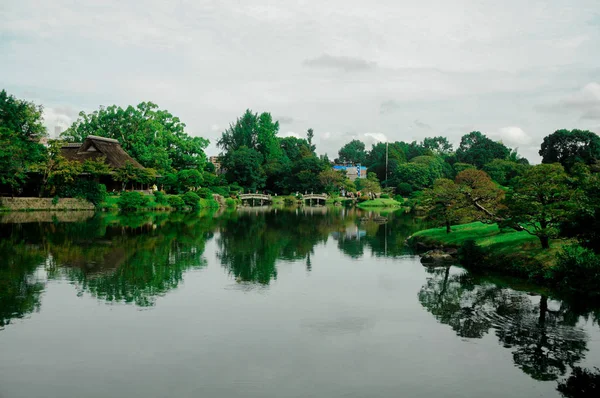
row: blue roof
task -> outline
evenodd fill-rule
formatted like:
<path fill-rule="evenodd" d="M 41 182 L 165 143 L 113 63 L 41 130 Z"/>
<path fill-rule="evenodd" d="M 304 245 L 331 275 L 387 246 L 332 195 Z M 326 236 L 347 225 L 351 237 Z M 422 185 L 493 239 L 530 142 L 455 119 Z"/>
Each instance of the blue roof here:
<path fill-rule="evenodd" d="M 338 165 L 334 165 L 333 168 L 337 170 L 345 170 L 349 168 L 354 168 L 354 169 L 358 167 L 359 166 L 352 166 Z M 364 170 L 366 171 L 368 169 L 364 166 L 360 166 L 361 171 Z"/>

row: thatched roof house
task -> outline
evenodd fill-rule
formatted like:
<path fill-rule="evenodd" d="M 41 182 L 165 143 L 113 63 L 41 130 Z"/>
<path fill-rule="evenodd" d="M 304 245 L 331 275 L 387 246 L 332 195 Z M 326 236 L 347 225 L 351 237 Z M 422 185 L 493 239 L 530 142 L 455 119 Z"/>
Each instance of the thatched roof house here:
<path fill-rule="evenodd" d="M 61 147 L 61 153 L 66 159 L 76 161 L 83 163 L 87 160 L 95 160 L 104 157 L 104 162 L 112 168 L 120 168 L 125 166 L 128 162 L 137 168 L 143 169 L 144 167 L 127 153 L 123 149 L 118 141 L 114 139 L 107 138 L 91 135 L 89 135 L 83 143 L 70 143 L 66 144 Z"/>

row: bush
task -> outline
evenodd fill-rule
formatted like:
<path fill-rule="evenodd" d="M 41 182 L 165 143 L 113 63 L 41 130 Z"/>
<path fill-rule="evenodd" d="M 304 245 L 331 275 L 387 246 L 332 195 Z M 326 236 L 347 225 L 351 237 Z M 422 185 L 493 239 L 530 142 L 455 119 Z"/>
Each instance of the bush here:
<path fill-rule="evenodd" d="M 231 198 L 227 198 L 226 200 L 225 198 L 225 203 L 227 208 L 233 208 L 237 205 L 236 204 L 235 200 Z"/>
<path fill-rule="evenodd" d="M 56 192 L 56 196 L 64 198 L 81 198 L 87 200 L 95 205 L 97 205 L 106 200 L 107 193 L 106 186 L 91 180 L 75 180 L 73 183 L 59 187 Z"/>
<path fill-rule="evenodd" d="M 170 206 L 174 209 L 181 209 L 185 207 L 185 203 L 181 197 L 177 195 L 170 195 L 167 197 L 167 201 L 169 205 Z"/>
<path fill-rule="evenodd" d="M 230 192 L 229 187 L 225 186 L 214 186 L 209 188 L 212 192 L 222 196 L 224 197 L 228 197 L 230 196 Z"/>
<path fill-rule="evenodd" d="M 131 191 L 133 192 L 125 192 L 121 194 L 117 201 L 117 205 L 121 211 L 134 211 L 148 206 L 149 202 L 149 198 L 145 195 L 139 192 Z"/>
<path fill-rule="evenodd" d="M 200 196 L 194 192 L 190 191 L 182 195 L 181 197 L 186 206 L 190 207 L 193 210 L 197 210 L 200 206 Z M 211 199 L 212 197 L 212 192 L 211 194 Z"/>
<path fill-rule="evenodd" d="M 394 201 L 395 200 L 400 203 L 404 203 L 404 197 L 401 195 L 395 195 L 394 197 Z"/>
<path fill-rule="evenodd" d="M 164 192 L 160 191 L 155 191 L 154 194 L 154 198 L 156 203 L 160 205 L 166 205 L 168 204 L 168 200 L 166 195 Z"/>
<path fill-rule="evenodd" d="M 591 295 L 599 295 L 598 287 L 600 283 L 600 256 L 595 255 L 593 251 L 584 248 L 578 245 L 572 245 L 567 247 L 557 255 L 557 265 L 547 272 L 546 278 L 550 279 L 556 283 L 561 289 L 581 292 L 585 292 Z"/>
<path fill-rule="evenodd" d="M 382 194 L 381 193 L 380 198 L 384 199 L 388 199 L 391 197 L 387 194 Z"/>
<path fill-rule="evenodd" d="M 400 183 L 397 188 L 397 192 L 402 196 L 408 196 L 413 192 L 413 188 L 411 184 L 407 183 Z"/>
<path fill-rule="evenodd" d="M 193 192 L 189 192 L 185 194 L 187 195 L 189 193 L 193 193 L 200 198 L 207 199 L 212 199 L 213 197 L 213 193 L 210 189 L 206 188 L 202 188 L 197 191 L 197 194 Z"/>

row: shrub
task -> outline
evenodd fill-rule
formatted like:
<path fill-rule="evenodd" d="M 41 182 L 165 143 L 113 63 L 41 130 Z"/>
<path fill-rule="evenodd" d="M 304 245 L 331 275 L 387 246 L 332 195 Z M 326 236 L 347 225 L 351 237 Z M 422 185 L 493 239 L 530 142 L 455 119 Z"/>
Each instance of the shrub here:
<path fill-rule="evenodd" d="M 170 195 L 168 196 L 167 197 L 167 201 L 169 205 L 170 206 L 174 209 L 181 209 L 185 207 L 185 203 L 181 197 L 177 195 Z"/>
<path fill-rule="evenodd" d="M 384 199 L 388 199 L 391 197 L 387 194 L 382 194 L 381 193 L 380 198 Z"/>
<path fill-rule="evenodd" d="M 578 245 L 572 245 L 567 247 L 557 255 L 557 265 L 547 272 L 546 278 L 550 279 L 556 283 L 561 289 L 581 292 L 585 292 L 591 295 L 596 295 L 600 294 L 597 288 L 600 283 L 600 256 L 596 256 L 593 251 L 582 247 Z"/>
<path fill-rule="evenodd" d="M 146 207 L 149 203 L 149 198 L 139 192 L 131 191 L 133 192 L 125 192 L 121 194 L 117 201 L 117 205 L 121 211 L 133 211 L 142 208 Z"/>
<path fill-rule="evenodd" d="M 407 183 L 400 183 L 397 188 L 397 192 L 401 195 L 404 196 L 408 196 L 413 192 L 413 188 L 411 184 Z"/>
<path fill-rule="evenodd" d="M 394 197 L 394 201 L 395 200 L 400 203 L 404 203 L 404 197 L 401 195 L 395 195 Z"/>
<path fill-rule="evenodd" d="M 56 206 L 59 202 L 59 198 L 60 199 L 58 195 L 56 196 L 54 196 L 52 200 L 52 205 Z"/>
<path fill-rule="evenodd" d="M 190 207 L 193 210 L 197 210 L 200 206 L 200 199 L 199 195 L 194 192 L 190 191 L 182 195 L 181 197 L 186 206 Z M 212 197 L 212 192 L 211 194 L 211 199 Z"/>
<path fill-rule="evenodd" d="M 166 195 L 164 192 L 160 191 L 155 191 L 154 194 L 154 198 L 156 203 L 160 205 L 166 205 L 168 204 L 168 200 Z"/>
<path fill-rule="evenodd" d="M 200 198 L 207 199 L 211 199 L 214 197 L 212 196 L 213 192 L 210 189 L 206 188 L 202 188 L 197 191 L 197 194 L 193 192 L 191 192 L 192 193 Z M 189 193 L 190 193 L 189 191 L 186 195 Z"/>
<path fill-rule="evenodd" d="M 98 205 L 106 199 L 107 193 L 106 186 L 91 180 L 75 180 L 73 183 L 62 186 L 57 189 L 56 196 L 66 198 L 81 198 L 89 201 L 95 205 Z"/>
<path fill-rule="evenodd" d="M 297 199 L 296 198 L 287 196 L 288 197 L 285 197 L 283 201 L 284 203 L 284 205 L 290 205 L 288 206 L 294 205 L 297 201 Z"/>
<path fill-rule="evenodd" d="M 220 195 L 224 197 L 228 197 L 230 196 L 230 192 L 229 187 L 225 186 L 213 186 L 209 188 L 212 192 Z"/>
<path fill-rule="evenodd" d="M 235 200 L 231 198 L 226 198 L 225 201 L 226 207 L 230 208 L 234 208 L 236 205 L 236 204 Z"/>

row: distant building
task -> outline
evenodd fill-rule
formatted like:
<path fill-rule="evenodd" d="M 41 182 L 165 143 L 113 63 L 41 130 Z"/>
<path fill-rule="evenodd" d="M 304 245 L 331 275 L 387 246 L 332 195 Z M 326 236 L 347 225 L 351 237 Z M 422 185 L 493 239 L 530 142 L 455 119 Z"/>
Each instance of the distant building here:
<path fill-rule="evenodd" d="M 209 162 L 213 164 L 215 168 L 215 174 L 217 174 L 218 175 L 223 173 L 223 170 L 221 166 L 220 157 L 218 156 L 210 156 L 209 158 Z"/>
<path fill-rule="evenodd" d="M 367 178 L 367 169 L 365 166 L 357 165 L 333 165 L 334 170 L 341 170 L 346 171 L 346 175 L 351 181 L 355 181 L 356 179 L 363 178 Z"/>
<path fill-rule="evenodd" d="M 54 138 L 58 138 L 60 135 L 64 130 L 62 126 L 58 125 L 57 124 L 54 128 Z"/>

